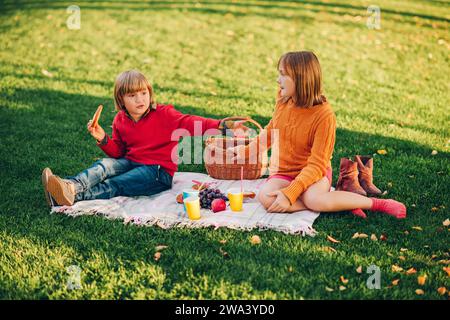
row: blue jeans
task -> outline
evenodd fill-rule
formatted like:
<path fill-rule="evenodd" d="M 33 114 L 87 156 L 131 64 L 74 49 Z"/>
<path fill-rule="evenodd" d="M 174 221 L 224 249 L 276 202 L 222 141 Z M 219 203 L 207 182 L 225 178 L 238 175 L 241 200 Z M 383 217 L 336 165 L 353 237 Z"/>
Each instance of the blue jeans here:
<path fill-rule="evenodd" d="M 126 196 L 130 197 L 137 196 L 148 196 L 156 194 L 171 188 L 173 177 L 158 165 L 146 165 L 138 163 L 122 158 L 118 159 L 110 158 L 104 158 L 94 163 L 90 168 L 81 172 L 75 176 L 65 177 L 75 184 L 76 193 L 75 201 L 99 199 L 108 199 L 119 196 Z"/>

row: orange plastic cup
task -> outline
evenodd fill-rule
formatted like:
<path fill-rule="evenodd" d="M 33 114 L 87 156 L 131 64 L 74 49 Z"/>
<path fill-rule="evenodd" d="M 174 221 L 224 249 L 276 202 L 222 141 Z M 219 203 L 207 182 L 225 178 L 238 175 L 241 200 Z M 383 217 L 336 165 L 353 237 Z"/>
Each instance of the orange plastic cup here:
<path fill-rule="evenodd" d="M 193 196 L 183 200 L 183 201 L 185 205 L 187 214 L 190 220 L 197 220 L 201 218 L 200 211 L 200 200 L 198 196 Z"/>
<path fill-rule="evenodd" d="M 239 188 L 228 189 L 228 196 L 231 210 L 237 212 L 242 211 L 243 205 L 243 194 Z"/>

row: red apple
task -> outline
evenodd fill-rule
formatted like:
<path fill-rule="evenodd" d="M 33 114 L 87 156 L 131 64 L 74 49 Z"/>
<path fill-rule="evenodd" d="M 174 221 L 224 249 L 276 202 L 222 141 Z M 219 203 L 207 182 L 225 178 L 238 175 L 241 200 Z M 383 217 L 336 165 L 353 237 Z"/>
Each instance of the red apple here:
<path fill-rule="evenodd" d="M 213 212 L 217 212 L 226 210 L 226 202 L 222 199 L 214 199 L 211 204 L 211 208 Z"/>

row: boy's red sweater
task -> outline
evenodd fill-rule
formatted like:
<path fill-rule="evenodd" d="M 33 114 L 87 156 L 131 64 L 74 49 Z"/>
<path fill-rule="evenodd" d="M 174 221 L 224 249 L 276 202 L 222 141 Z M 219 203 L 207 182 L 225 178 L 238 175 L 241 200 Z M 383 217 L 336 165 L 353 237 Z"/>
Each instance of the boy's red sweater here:
<path fill-rule="evenodd" d="M 113 121 L 112 128 L 112 139 L 108 135 L 106 144 L 96 143 L 109 157 L 116 158 L 120 158 L 124 157 L 131 161 L 147 165 L 161 165 L 172 177 L 178 168 L 177 162 L 172 162 L 172 153 L 175 153 L 174 160 L 178 162 L 178 152 L 177 147 L 180 135 L 173 133 L 177 129 L 182 129 L 183 136 L 195 136 L 203 135 L 206 130 L 214 129 L 218 129 L 220 120 L 210 119 L 192 115 L 183 114 L 175 109 L 172 105 L 157 105 L 156 109 L 152 109 L 137 122 L 133 120 L 123 111 L 118 112 Z M 194 122 L 200 122 L 199 129 L 194 130 Z M 212 134 L 218 134 L 221 132 L 217 130 L 209 133 Z"/>

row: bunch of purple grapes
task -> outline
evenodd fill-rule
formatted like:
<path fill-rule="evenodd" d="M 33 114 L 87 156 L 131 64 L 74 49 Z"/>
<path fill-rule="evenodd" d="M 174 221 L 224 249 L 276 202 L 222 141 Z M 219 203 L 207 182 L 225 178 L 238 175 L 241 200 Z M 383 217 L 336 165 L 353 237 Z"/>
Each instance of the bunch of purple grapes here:
<path fill-rule="evenodd" d="M 202 190 L 199 193 L 200 200 L 200 204 L 201 208 L 210 209 L 211 209 L 211 204 L 214 199 L 223 199 L 224 201 L 228 201 L 228 198 L 218 189 L 207 188 Z"/>

